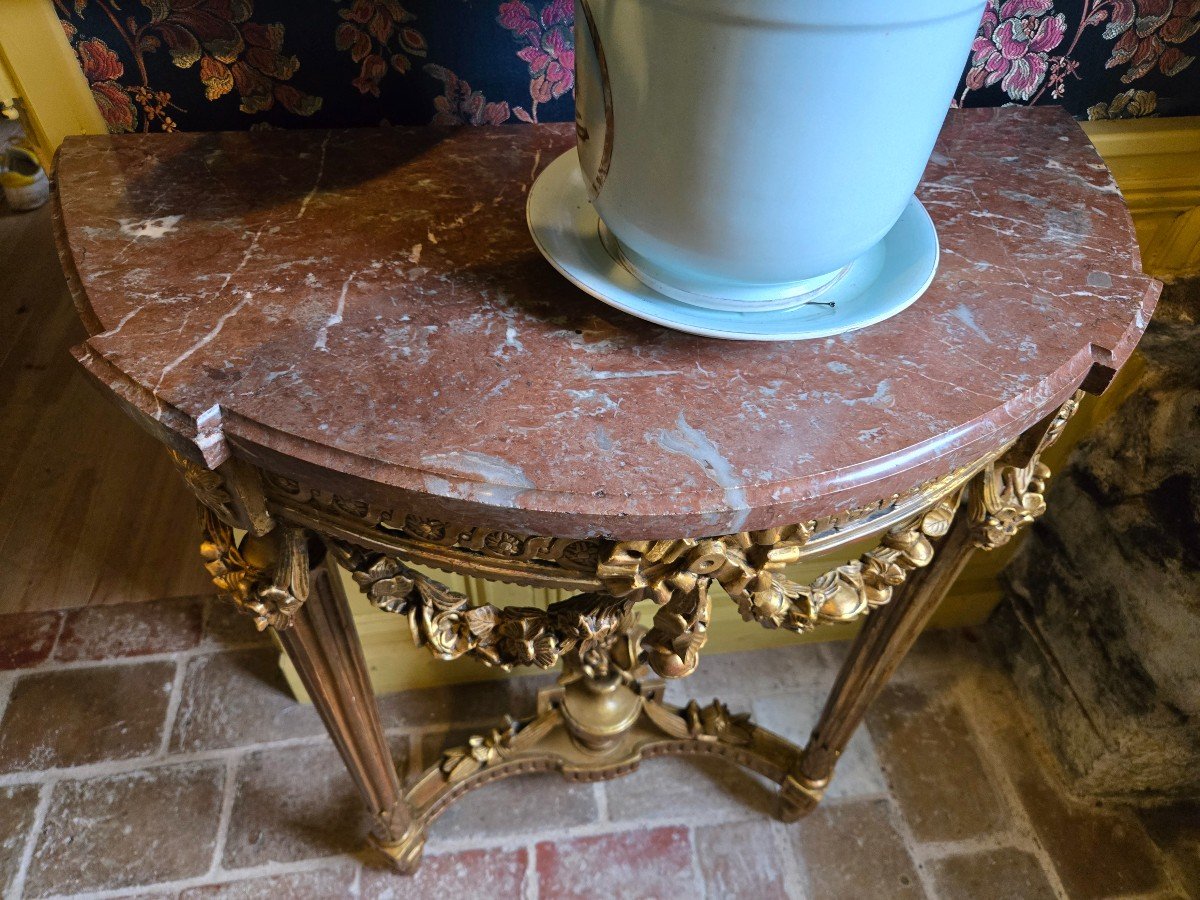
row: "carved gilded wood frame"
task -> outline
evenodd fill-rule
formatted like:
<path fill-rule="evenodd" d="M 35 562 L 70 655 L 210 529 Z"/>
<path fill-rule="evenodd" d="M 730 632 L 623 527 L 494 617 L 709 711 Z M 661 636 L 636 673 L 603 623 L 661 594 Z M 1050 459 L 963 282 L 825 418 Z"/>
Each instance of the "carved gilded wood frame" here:
<path fill-rule="evenodd" d="M 1049 472 L 1040 459 L 1079 405 L 1079 392 L 1046 421 L 1015 442 L 947 475 L 858 509 L 783 527 L 702 538 L 626 542 L 537 536 L 422 517 L 330 493 L 232 461 L 214 472 L 176 455 L 175 461 L 202 505 L 205 563 L 223 597 L 281 637 L 376 819 L 373 841 L 406 872 L 417 866 L 426 827 L 446 806 L 475 786 L 519 772 L 551 769 L 577 780 L 614 777 L 632 770 L 645 757 L 673 753 L 719 754 L 781 784 L 781 816 L 791 820 L 817 804 L 849 737 L 973 550 L 998 548 L 1044 511 L 1043 489 Z M 351 618 L 320 562 L 325 556 L 348 570 L 375 607 L 407 617 L 415 640 L 442 660 L 469 656 L 491 666 L 564 667 L 559 687 L 540 696 L 538 716 L 504 725 L 447 752 L 405 795 L 391 765 Z M 661 683 L 645 680 L 646 666 L 667 679 L 693 673 L 706 639 L 714 585 L 722 588 L 746 620 L 802 633 L 824 624 L 867 618 L 809 742 L 802 750 L 716 702 L 677 708 L 662 703 Z M 581 592 L 546 609 L 479 605 L 412 567 L 413 563 L 488 579 Z M 787 566 L 877 533 L 878 546 L 804 584 L 788 578 Z M 636 606 L 645 600 L 658 606 L 649 631 L 638 628 Z M 235 527 L 251 532 L 237 541 Z"/>

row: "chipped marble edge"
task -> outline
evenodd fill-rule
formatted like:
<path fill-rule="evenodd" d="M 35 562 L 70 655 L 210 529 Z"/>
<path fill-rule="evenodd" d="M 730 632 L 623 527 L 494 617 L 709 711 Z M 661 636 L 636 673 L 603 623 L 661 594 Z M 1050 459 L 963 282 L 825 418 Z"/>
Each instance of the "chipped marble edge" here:
<path fill-rule="evenodd" d="M 745 503 L 740 508 L 712 502 L 715 495 L 681 495 L 674 511 L 643 512 L 627 508 L 630 501 L 645 507 L 646 496 L 598 499 L 591 493 L 542 491 L 533 486 L 514 463 L 494 457 L 474 461 L 480 470 L 500 468 L 510 484 L 455 478 L 445 471 L 431 472 L 380 462 L 312 443 L 228 411 L 222 418 L 233 454 L 278 474 L 296 476 L 305 483 L 393 509 L 443 515 L 477 524 L 557 537 L 644 540 L 718 535 L 800 522 L 864 506 L 953 471 L 1003 447 L 1058 408 L 1073 394 L 1092 365 L 1091 345 L 1084 345 L 1064 367 L 1043 381 L 1032 397 L 1016 398 L 997 408 L 1013 415 L 1004 426 L 994 426 L 988 416 L 891 456 L 879 458 L 849 471 L 816 473 L 788 483 L 738 486 L 735 492 Z M 341 455 L 348 465 L 340 466 L 328 460 L 331 452 Z M 567 500 L 574 509 L 561 509 L 555 498 Z M 657 494 L 668 508 L 674 498 Z"/>

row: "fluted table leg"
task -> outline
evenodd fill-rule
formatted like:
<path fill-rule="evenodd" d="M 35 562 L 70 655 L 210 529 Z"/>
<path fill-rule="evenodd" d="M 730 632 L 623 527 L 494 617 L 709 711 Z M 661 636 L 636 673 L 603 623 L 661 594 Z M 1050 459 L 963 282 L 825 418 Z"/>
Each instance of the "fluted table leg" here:
<path fill-rule="evenodd" d="M 390 857 L 397 869 L 407 872 L 416 869 L 424 842 L 424 830 L 412 820 L 383 730 L 360 641 L 339 579 L 321 563 L 312 569 L 308 600 L 297 610 L 291 627 L 275 631 L 339 751 L 374 819 L 371 843 Z"/>
<path fill-rule="evenodd" d="M 905 586 L 890 603 L 871 612 L 854 642 L 800 760 L 783 785 L 783 818 L 792 821 L 812 811 L 820 800 L 838 759 L 873 701 L 877 697 L 926 625 L 948 590 L 960 574 L 974 550 L 970 523 L 960 512 L 939 545 L 934 560 L 929 566 L 915 571 Z"/>

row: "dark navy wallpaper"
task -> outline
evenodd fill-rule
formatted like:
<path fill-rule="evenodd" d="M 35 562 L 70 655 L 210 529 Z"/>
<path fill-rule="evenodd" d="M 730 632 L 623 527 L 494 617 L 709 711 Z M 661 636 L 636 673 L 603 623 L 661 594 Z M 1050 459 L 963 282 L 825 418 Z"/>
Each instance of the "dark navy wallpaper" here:
<path fill-rule="evenodd" d="M 573 119 L 573 1 L 567 0 L 52 0 L 111 131 L 199 130 L 399 124 L 561 121 Z M 1081 119 L 1200 114 L 1200 0 L 989 0 L 955 100 L 958 105 L 1059 104 Z"/>

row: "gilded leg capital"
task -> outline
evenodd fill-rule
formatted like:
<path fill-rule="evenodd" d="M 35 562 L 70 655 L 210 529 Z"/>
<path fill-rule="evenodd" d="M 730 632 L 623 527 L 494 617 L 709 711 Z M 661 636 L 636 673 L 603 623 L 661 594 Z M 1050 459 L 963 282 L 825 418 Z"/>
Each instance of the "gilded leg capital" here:
<path fill-rule="evenodd" d="M 1082 398 L 1082 392 L 1077 392 L 1058 411 L 1014 445 L 1006 455 L 984 467 L 969 485 L 968 514 L 973 544 L 979 549 L 992 550 L 1007 544 L 1019 531 L 1044 513 L 1046 508 L 1044 492 L 1051 471 L 1040 459 L 1042 453 L 1057 441 L 1070 418 L 1074 415 Z"/>
<path fill-rule="evenodd" d="M 201 515 L 204 537 L 200 549 L 205 565 L 219 594 L 241 612 L 251 616 L 260 631 L 269 627 L 279 631 L 290 628 L 298 611 L 309 594 L 309 559 L 306 531 L 282 524 L 262 538 L 249 533 L 239 542 L 235 540 L 233 529 L 210 509 L 203 505 Z"/>

